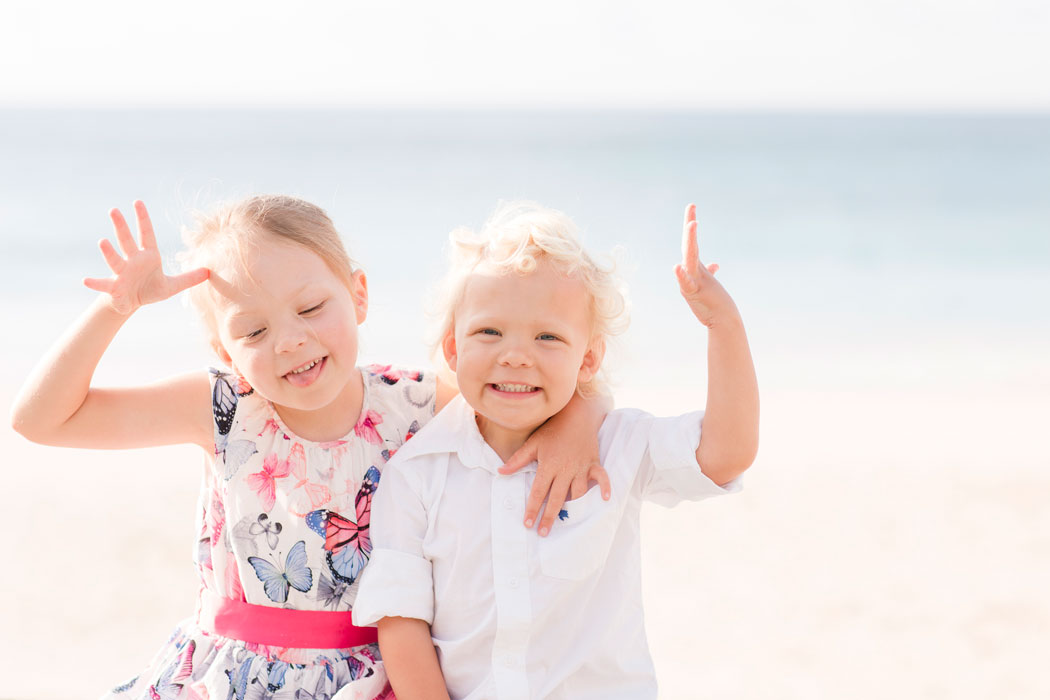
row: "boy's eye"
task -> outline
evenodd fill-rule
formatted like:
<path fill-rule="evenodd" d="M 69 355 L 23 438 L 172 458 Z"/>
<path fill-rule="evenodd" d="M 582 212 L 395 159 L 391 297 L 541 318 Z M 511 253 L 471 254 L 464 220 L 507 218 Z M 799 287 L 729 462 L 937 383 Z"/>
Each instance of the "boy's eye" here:
<path fill-rule="evenodd" d="M 561 339 L 559 337 L 553 334 L 549 333 L 542 333 L 537 336 L 537 339 L 542 340 L 552 340 L 556 341 Z"/>
<path fill-rule="evenodd" d="M 300 312 L 300 315 L 305 315 L 313 313 L 319 311 L 325 304 L 324 300 L 322 302 L 311 307 L 305 310 Z"/>
<path fill-rule="evenodd" d="M 491 328 L 485 328 L 478 331 L 481 334 L 495 336 L 499 336 L 500 332 L 498 330 Z"/>

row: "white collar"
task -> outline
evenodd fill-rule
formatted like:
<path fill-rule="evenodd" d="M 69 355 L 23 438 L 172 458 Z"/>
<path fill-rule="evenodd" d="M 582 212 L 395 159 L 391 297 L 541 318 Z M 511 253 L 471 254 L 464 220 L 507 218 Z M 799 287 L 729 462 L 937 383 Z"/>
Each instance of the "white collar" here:
<path fill-rule="evenodd" d="M 498 469 L 505 463 L 484 440 L 477 426 L 474 409 L 458 394 L 418 433 L 398 450 L 397 457 L 408 458 L 431 454 L 455 454 L 463 465 L 472 468 L 481 468 L 498 475 Z M 532 462 L 521 471 L 535 471 L 537 463 Z"/>

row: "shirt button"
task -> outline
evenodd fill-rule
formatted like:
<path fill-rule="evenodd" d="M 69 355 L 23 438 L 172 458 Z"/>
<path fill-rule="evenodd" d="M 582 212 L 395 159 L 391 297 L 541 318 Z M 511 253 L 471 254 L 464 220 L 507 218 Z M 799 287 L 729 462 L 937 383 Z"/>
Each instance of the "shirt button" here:
<path fill-rule="evenodd" d="M 513 499 L 509 497 L 504 499 L 503 505 L 506 510 L 511 510 L 514 505 Z"/>
<path fill-rule="evenodd" d="M 519 584 L 519 579 L 517 578 L 511 578 L 508 583 L 510 587 L 515 589 L 518 588 Z"/>
<path fill-rule="evenodd" d="M 515 657 L 508 655 L 504 657 L 504 665 L 511 668 L 515 666 Z"/>

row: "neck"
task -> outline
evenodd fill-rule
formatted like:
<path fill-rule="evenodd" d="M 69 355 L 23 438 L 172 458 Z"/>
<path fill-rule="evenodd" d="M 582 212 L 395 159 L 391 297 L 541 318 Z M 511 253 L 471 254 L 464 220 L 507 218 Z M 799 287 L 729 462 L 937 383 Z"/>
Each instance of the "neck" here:
<path fill-rule="evenodd" d="M 533 432 L 537 429 L 539 425 L 523 428 L 512 428 L 500 425 L 491 421 L 480 414 L 475 413 L 476 419 L 480 434 L 485 441 L 505 463 L 515 452 L 522 447 Z"/>
<path fill-rule="evenodd" d="M 275 410 L 287 427 L 299 437 L 314 442 L 324 442 L 338 440 L 349 434 L 359 420 L 362 408 L 364 389 L 360 371 L 355 368 L 345 387 L 333 401 L 321 408 L 310 410 L 297 409 L 274 404 Z"/>

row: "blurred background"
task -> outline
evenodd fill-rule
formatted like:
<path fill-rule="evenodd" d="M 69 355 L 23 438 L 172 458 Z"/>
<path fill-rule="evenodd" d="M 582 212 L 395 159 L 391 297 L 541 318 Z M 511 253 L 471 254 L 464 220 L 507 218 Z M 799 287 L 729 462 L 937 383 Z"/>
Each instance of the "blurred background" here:
<path fill-rule="evenodd" d="M 480 225 L 499 199 L 529 198 L 571 214 L 592 251 L 618 253 L 633 301 L 633 324 L 609 358 L 618 403 L 668 415 L 702 406 L 706 389 L 705 333 L 679 298 L 671 269 L 679 257 L 682 208 L 697 202 L 702 260 L 716 262 L 748 325 L 763 399 L 762 447 L 738 497 L 644 512 L 644 578 L 650 642 L 665 698 L 1044 698 L 1050 695 L 1050 448 L 1050 82 L 1050 7 L 1034 0 L 889 2 L 748 0 L 731 4 L 654 2 L 368 3 L 185 2 L 170 6 L 14 1 L 0 8 L 0 323 L 4 331 L 0 400 L 8 407 L 34 362 L 94 297 L 79 280 L 106 272 L 95 241 L 110 234 L 107 210 L 142 198 L 150 207 L 164 254 L 173 257 L 193 210 L 260 191 L 297 194 L 325 207 L 370 277 L 371 303 L 360 360 L 428 365 L 426 299 L 443 268 L 443 244 L 451 227 Z M 7 562 L 0 599 L 0 698 L 97 697 L 144 666 L 177 622 L 193 612 L 197 584 L 190 557 L 201 456 L 191 446 L 106 453 L 32 446 L 3 422 L 0 432 L 7 514 L 0 541 Z M 100 364 L 98 383 L 132 384 L 214 364 L 192 311 L 175 299 L 137 313 Z"/>

